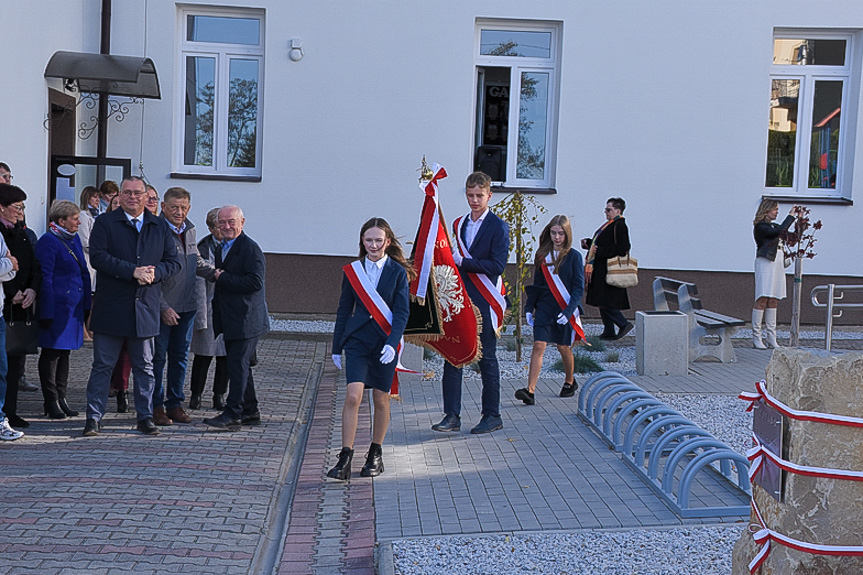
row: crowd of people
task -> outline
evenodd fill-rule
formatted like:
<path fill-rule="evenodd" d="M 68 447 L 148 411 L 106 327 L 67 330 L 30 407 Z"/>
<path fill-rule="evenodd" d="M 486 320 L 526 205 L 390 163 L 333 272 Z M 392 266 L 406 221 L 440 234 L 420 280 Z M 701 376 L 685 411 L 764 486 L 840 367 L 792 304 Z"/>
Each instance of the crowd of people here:
<path fill-rule="evenodd" d="M 27 355 L 39 354 L 38 367 L 45 415 L 54 421 L 80 415 L 67 398 L 71 352 L 92 340 L 93 360 L 87 385 L 84 436 L 100 435 L 109 396 L 115 396 L 118 413 L 129 411 L 128 381 L 132 375 L 132 399 L 138 432 L 158 436 L 161 427 L 192 422 L 183 390 L 190 348 L 194 355 L 189 410 L 202 409 L 209 366 L 216 357 L 212 407 L 221 413 L 202 422 L 221 432 L 261 423 L 252 374 L 257 342 L 270 326 L 265 297 L 265 260 L 260 246 L 243 232 L 245 220 L 241 207 L 230 205 L 209 210 L 205 221 L 210 234 L 197 242 L 196 228 L 188 218 L 192 195 L 182 187 L 169 187 L 160 203 L 158 191 L 136 175 L 82 189 L 79 203 L 56 199 L 49 208 L 47 231 L 40 238 L 25 224 L 25 192 L 13 183 L 9 165 L 0 162 L 0 278 L 5 296 L 0 302 L 5 322 L 0 322 L 0 440 L 12 441 L 21 438 L 29 424 L 18 410 L 18 392 L 22 387 Z"/>

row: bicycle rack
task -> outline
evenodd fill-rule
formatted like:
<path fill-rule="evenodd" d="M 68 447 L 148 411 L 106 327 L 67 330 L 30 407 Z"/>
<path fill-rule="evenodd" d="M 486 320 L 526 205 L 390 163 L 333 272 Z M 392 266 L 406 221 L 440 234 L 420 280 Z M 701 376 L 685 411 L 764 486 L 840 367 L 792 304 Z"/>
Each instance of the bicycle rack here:
<path fill-rule="evenodd" d="M 748 461 L 745 456 L 736 452 L 675 410 L 663 403 L 617 372 L 603 372 L 589 378 L 580 388 L 578 399 L 578 415 L 584 421 L 621 456 L 624 461 L 682 518 L 748 515 L 751 488 L 748 476 Z M 691 506 L 693 486 L 702 470 L 707 475 L 706 479 L 728 483 L 741 494 L 736 504 Z"/>

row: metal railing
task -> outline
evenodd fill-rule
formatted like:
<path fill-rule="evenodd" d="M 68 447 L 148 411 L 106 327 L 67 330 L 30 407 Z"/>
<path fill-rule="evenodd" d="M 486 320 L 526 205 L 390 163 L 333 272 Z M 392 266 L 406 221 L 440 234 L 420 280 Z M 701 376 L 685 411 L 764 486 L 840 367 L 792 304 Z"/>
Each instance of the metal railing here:
<path fill-rule="evenodd" d="M 825 331 L 825 349 L 830 352 L 832 341 L 833 319 L 841 317 L 844 309 L 851 309 L 856 308 L 863 309 L 863 302 L 858 303 L 850 302 L 841 302 L 845 297 L 846 292 L 859 292 L 863 293 L 863 285 L 844 285 L 828 284 L 814 287 L 810 293 L 812 304 L 815 307 L 827 307 L 827 315 Z M 818 297 L 822 292 L 826 292 L 827 302 L 818 301 Z M 833 314 L 836 308 L 840 308 L 837 313 Z"/>

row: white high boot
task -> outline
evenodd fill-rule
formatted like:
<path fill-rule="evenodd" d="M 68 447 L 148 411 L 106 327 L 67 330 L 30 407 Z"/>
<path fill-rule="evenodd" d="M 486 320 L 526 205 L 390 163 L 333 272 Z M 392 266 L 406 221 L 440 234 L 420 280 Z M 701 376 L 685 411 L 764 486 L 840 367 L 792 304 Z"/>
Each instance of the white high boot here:
<path fill-rule="evenodd" d="M 767 342 L 767 346 L 774 349 L 780 347 L 776 339 L 776 326 L 777 308 L 767 308 L 764 312 L 764 318 L 765 328 L 764 330 Z"/>
<path fill-rule="evenodd" d="M 752 338 L 754 348 L 759 349 L 767 349 L 762 340 L 762 322 L 765 311 L 753 308 L 751 321 L 753 337 Z"/>

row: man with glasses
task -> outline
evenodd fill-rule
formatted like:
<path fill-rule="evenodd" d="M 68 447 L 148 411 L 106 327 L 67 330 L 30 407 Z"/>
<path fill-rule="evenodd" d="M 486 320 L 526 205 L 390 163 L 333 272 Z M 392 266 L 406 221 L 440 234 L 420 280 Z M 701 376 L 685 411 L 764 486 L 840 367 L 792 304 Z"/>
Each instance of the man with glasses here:
<path fill-rule="evenodd" d="M 153 420 L 153 392 L 155 383 L 153 370 L 154 338 L 160 332 L 160 309 L 162 282 L 180 271 L 176 245 L 166 221 L 153 215 L 145 209 L 147 194 L 143 178 L 131 176 L 123 180 L 120 189 L 120 208 L 97 217 L 90 238 L 91 264 L 97 272 L 96 304 L 92 313 L 90 328 L 93 333 L 93 363 L 87 387 L 87 419 L 83 434 L 88 437 L 98 435 L 106 408 L 111 375 L 125 341 L 134 373 L 134 401 L 137 414 L 137 430 L 147 435 L 158 435 L 159 431 Z"/>

